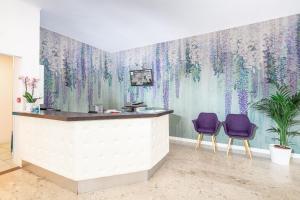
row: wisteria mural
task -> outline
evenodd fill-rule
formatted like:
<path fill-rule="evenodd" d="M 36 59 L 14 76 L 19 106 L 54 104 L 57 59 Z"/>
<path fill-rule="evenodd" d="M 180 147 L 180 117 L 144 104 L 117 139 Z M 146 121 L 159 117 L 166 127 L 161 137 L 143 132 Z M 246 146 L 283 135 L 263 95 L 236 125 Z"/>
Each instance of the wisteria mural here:
<path fill-rule="evenodd" d="M 89 105 L 100 103 L 107 104 L 109 103 L 110 92 L 108 91 L 112 83 L 111 61 L 109 53 L 100 50 L 88 45 L 63 36 L 45 29 L 41 28 L 40 55 L 40 62 L 45 68 L 45 85 L 44 83 L 45 94 L 44 101 L 46 106 L 67 111 L 76 111 L 87 112 Z"/>
<path fill-rule="evenodd" d="M 125 102 L 134 101 L 144 101 L 148 106 L 168 108 L 175 111 L 170 120 L 170 135 L 187 138 L 195 138 L 195 133 L 192 127 L 191 120 L 198 116 L 199 112 L 216 112 L 222 121 L 228 113 L 243 113 L 248 115 L 252 121 L 259 126 L 255 137 L 251 142 L 252 147 L 268 148 L 268 144 L 273 142 L 273 136 L 265 131 L 271 124 L 269 119 L 251 109 L 250 104 L 274 92 L 271 82 L 286 83 L 295 91 L 300 88 L 300 31 L 300 15 L 287 17 L 250 25 L 197 36 L 161 43 L 139 48 L 109 54 L 42 29 L 41 40 L 41 63 L 46 66 L 45 79 L 45 99 L 47 104 L 59 105 L 68 110 L 73 111 L 82 105 L 88 106 L 89 104 L 102 102 L 106 100 L 110 102 L 107 106 L 121 108 Z M 151 68 L 154 74 L 154 85 L 150 87 L 130 87 L 129 70 Z M 296 152 L 300 153 L 300 138 L 295 138 L 293 146 Z M 227 142 L 227 138 L 221 130 L 217 142 Z"/>
<path fill-rule="evenodd" d="M 251 144 L 256 147 L 267 148 L 269 143 L 273 142 L 273 136 L 265 131 L 271 123 L 269 119 L 251 109 L 250 104 L 273 92 L 274 88 L 270 82 L 287 83 L 296 91 L 300 85 L 300 70 L 299 41 L 300 27 L 300 15 L 287 17 L 250 25 L 178 40 L 161 43 L 141 48 L 119 52 L 112 55 L 114 61 L 116 57 L 123 62 L 112 62 L 117 69 L 121 67 L 127 71 L 138 68 L 152 68 L 154 72 L 154 86 L 150 88 L 144 88 L 144 97 L 136 95 L 139 88 L 130 86 L 129 79 L 117 82 L 113 79 L 114 87 L 120 88 L 113 91 L 113 96 L 119 100 L 115 106 L 119 107 L 124 104 L 124 97 L 135 94 L 126 100 L 145 101 L 149 106 L 153 106 L 174 109 L 175 113 L 171 118 L 170 135 L 187 138 L 194 138 L 195 134 L 191 125 L 191 120 L 197 116 L 199 112 L 216 112 L 222 121 L 228 113 L 239 113 L 248 114 L 252 121 L 256 123 L 259 128 L 255 137 Z M 300 153 L 300 138 L 295 138 L 294 149 Z M 221 132 L 218 137 L 219 142 L 227 142 L 227 137 Z M 125 72 L 123 76 L 129 76 Z"/>

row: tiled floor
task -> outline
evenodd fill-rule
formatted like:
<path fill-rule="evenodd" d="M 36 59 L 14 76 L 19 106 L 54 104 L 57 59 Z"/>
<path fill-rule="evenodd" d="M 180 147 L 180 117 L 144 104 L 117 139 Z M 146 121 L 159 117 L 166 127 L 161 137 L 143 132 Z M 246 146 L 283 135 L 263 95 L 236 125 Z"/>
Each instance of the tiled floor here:
<path fill-rule="evenodd" d="M 21 169 L 10 173 L 6 174 L 0 176 L 0 200 L 63 200 L 201 200 L 213 199 L 222 200 L 299 200 L 300 194 L 300 164 L 292 163 L 290 167 L 285 167 L 277 165 L 271 163 L 269 159 L 255 158 L 251 161 L 244 155 L 232 155 L 227 159 L 225 152 L 218 151 L 215 155 L 212 150 L 202 149 L 197 151 L 192 147 L 177 145 L 171 145 L 170 152 L 165 163 L 149 181 L 130 185 L 111 188 L 90 193 L 82 194 L 78 196 L 47 181 Z"/>
<path fill-rule="evenodd" d="M 0 144 L 0 172 L 2 172 L 10 169 L 16 167 L 16 166 L 12 161 L 12 156 L 10 150 L 10 144 L 6 143 L 8 144 Z"/>

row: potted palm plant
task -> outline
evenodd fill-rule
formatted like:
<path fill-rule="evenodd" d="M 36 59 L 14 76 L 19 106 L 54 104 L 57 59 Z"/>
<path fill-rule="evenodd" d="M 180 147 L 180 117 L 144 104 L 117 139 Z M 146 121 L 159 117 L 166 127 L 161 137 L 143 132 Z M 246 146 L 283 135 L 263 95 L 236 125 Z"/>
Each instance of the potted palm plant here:
<path fill-rule="evenodd" d="M 271 158 L 272 162 L 283 165 L 288 165 L 291 157 L 292 148 L 289 145 L 289 138 L 300 134 L 299 132 L 294 130 L 293 128 L 299 121 L 295 120 L 300 110 L 300 90 L 293 94 L 288 86 L 284 84 L 280 85 L 276 83 L 272 83 L 276 86 L 277 91 L 272 95 L 257 102 L 252 105 L 255 109 L 265 114 L 269 117 L 275 122 L 275 126 L 274 126 L 267 130 L 270 132 L 277 133 L 278 135 L 279 144 L 270 144 L 270 150 Z"/>

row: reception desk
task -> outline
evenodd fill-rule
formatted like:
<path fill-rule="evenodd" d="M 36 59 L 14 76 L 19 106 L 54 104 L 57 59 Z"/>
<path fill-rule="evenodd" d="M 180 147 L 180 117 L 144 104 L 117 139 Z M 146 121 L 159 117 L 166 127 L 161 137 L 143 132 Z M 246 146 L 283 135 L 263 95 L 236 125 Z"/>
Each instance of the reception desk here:
<path fill-rule="evenodd" d="M 102 114 L 95 114 L 46 111 L 39 114 L 35 114 L 22 112 L 14 112 L 14 158 L 15 162 L 27 169 L 39 175 L 47 178 L 59 185 L 78 193 L 92 191 L 112 186 L 132 183 L 149 179 L 164 160 L 169 151 L 169 114 L 174 111 L 168 110 L 156 110 L 148 112 L 136 113 Z"/>

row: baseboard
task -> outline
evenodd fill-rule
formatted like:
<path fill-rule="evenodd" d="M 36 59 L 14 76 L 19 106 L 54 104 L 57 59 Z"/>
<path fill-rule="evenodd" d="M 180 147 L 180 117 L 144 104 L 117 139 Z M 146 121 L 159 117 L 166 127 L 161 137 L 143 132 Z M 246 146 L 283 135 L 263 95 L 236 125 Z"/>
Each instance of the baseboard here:
<path fill-rule="evenodd" d="M 18 167 L 13 167 L 7 170 L 2 171 L 1 170 L 0 175 L 3 175 L 17 170 L 21 169 L 21 168 L 17 166 Z"/>
<path fill-rule="evenodd" d="M 173 143 L 181 144 L 186 145 L 195 145 L 197 141 L 193 139 L 183 138 L 178 137 L 170 136 L 170 142 Z M 252 148 L 250 148 L 253 155 L 253 156 L 269 158 L 270 156 L 270 152 L 268 149 L 264 149 L 251 147 Z M 233 145 L 231 146 L 233 154 L 234 153 L 245 153 L 245 150 L 243 146 Z M 227 149 L 227 144 L 221 143 L 217 143 L 218 150 L 222 151 L 226 151 Z M 206 141 L 202 141 L 201 144 L 203 147 L 208 148 L 212 148 L 212 142 Z M 293 153 L 292 156 L 293 160 L 299 162 L 300 162 L 300 154 Z"/>
<path fill-rule="evenodd" d="M 101 177 L 92 179 L 76 181 L 65 177 L 33 164 L 22 160 L 22 169 L 26 170 L 37 175 L 37 176 L 42 177 L 52 182 L 61 187 L 73 192 L 77 194 L 96 191 L 102 189 L 110 188 L 112 187 L 131 184 L 142 182 L 149 180 L 159 168 L 163 165 L 166 160 L 167 154 L 157 163 L 149 170 L 140 171 L 126 174 L 122 174 L 105 177 Z"/>

